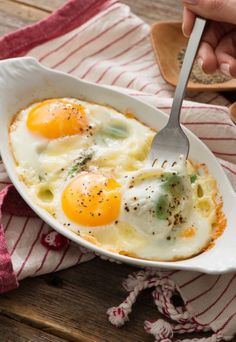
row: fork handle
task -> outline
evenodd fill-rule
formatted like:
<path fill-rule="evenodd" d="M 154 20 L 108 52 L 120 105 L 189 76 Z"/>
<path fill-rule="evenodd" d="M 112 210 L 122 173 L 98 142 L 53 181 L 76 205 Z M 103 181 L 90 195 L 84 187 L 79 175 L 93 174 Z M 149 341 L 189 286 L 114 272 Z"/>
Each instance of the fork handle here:
<path fill-rule="evenodd" d="M 171 111 L 168 123 L 168 126 L 176 126 L 179 124 L 181 108 L 186 88 L 192 68 L 193 63 L 198 49 L 201 37 L 205 28 L 206 20 L 202 18 L 197 17 L 195 21 L 193 29 L 190 37 L 188 43 L 181 70 L 180 73 L 175 92 Z"/>

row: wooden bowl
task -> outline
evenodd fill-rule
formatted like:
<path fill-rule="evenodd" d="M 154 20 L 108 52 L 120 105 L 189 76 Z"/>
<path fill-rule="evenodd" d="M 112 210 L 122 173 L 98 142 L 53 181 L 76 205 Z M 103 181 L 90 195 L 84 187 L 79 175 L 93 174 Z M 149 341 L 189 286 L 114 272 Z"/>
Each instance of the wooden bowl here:
<path fill-rule="evenodd" d="M 160 22 L 153 25 L 151 30 L 151 34 L 152 42 L 157 61 L 159 65 L 161 73 L 163 77 L 166 81 L 172 85 L 176 86 L 179 73 L 180 69 L 180 63 L 179 59 L 181 53 L 183 56 L 183 51 L 186 47 L 188 39 L 182 34 L 182 26 L 181 22 Z M 236 79 L 228 79 L 223 75 L 218 77 L 225 77 L 224 81 L 220 83 L 211 83 L 205 84 L 197 80 L 207 77 L 213 77 L 203 73 L 199 67 L 196 64 L 194 69 L 197 73 L 197 79 L 195 78 L 194 82 L 191 81 L 191 77 L 194 77 L 193 72 L 190 78 L 187 89 L 191 91 L 223 91 L 232 90 L 236 88 Z"/>

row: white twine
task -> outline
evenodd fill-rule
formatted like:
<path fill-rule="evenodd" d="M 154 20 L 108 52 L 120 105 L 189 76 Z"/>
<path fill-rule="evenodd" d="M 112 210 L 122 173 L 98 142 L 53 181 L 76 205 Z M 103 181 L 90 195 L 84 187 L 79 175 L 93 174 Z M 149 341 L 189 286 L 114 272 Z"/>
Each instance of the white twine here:
<path fill-rule="evenodd" d="M 172 296 L 178 291 L 173 281 L 165 276 L 161 277 L 154 271 L 145 271 L 141 271 L 130 274 L 127 279 L 123 281 L 123 286 L 129 293 L 126 299 L 117 307 L 112 307 L 107 310 L 108 318 L 111 323 L 117 327 L 120 327 L 126 323 L 129 319 L 129 315 L 132 311 L 132 307 L 136 300 L 140 292 L 148 288 L 154 288 L 153 294 L 154 301 L 160 313 L 161 313 L 173 321 L 172 324 L 162 319 L 158 319 L 153 322 L 146 320 L 144 323 L 144 328 L 147 333 L 152 334 L 155 338 L 155 342 L 171 342 L 175 334 L 183 334 L 187 333 L 212 331 L 211 327 L 199 324 L 193 318 L 184 305 L 177 307 L 172 303 Z M 221 331 L 212 334 L 210 337 L 178 340 L 175 342 L 218 342 L 225 338 L 223 338 Z"/>

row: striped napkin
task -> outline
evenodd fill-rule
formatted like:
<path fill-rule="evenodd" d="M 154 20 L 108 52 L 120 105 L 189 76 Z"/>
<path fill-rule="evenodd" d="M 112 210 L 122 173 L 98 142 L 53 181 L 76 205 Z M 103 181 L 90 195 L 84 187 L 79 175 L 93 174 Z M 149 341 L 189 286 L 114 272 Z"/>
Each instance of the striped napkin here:
<path fill-rule="evenodd" d="M 150 41 L 148 25 L 132 14 L 127 6 L 113 0 L 71 0 L 47 18 L 37 23 L 0 38 L 0 59 L 25 55 L 36 57 L 42 64 L 68 73 L 86 80 L 115 87 L 120 91 L 147 102 L 168 113 L 171 107 L 174 88 L 165 82 L 156 63 Z M 130 293 L 126 300 L 119 307 L 108 309 L 109 321 L 118 326 L 124 324 L 140 291 L 149 287 L 154 287 L 154 300 L 160 312 L 172 319 L 172 324 L 161 320 L 154 322 L 145 321 L 145 328 L 148 333 L 152 333 L 157 341 L 171 341 L 173 333 L 195 332 L 213 330 L 213 334 L 207 341 L 218 341 L 222 339 L 230 339 L 236 332 L 236 274 L 212 276 L 191 272 L 176 271 L 171 273 L 156 273 L 141 271 L 131 275 L 124 285 Z M 18 286 L 18 281 L 26 277 L 57 271 L 93 258 L 90 252 L 71 243 L 40 220 L 23 201 L 12 186 L 2 163 L 0 163 L 0 205 L 1 209 L 0 244 L 0 293 Z M 215 153 L 236 191 L 236 127 L 231 121 L 227 107 L 228 101 L 223 97 L 215 93 L 191 93 L 183 104 L 182 123 L 200 138 Z M 180 307 L 173 304 L 171 297 L 176 291 L 182 296 L 183 303 Z"/>

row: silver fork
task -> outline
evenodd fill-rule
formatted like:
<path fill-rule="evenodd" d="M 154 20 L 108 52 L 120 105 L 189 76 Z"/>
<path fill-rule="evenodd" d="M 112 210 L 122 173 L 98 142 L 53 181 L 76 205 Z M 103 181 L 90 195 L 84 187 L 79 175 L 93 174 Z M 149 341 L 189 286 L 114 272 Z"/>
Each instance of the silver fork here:
<path fill-rule="evenodd" d="M 148 161 L 152 166 L 158 163 L 158 165 L 170 164 L 172 165 L 177 162 L 181 154 L 184 158 L 188 158 L 189 148 L 189 141 L 182 128 L 180 125 L 180 116 L 181 108 L 185 91 L 191 71 L 194 60 L 206 22 L 207 20 L 197 17 L 190 37 L 188 43 L 185 55 L 179 77 L 176 89 L 168 122 L 166 126 L 154 136 L 148 158 Z"/>

